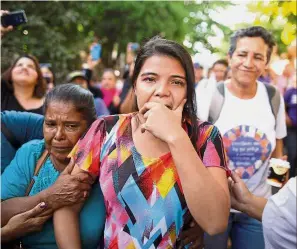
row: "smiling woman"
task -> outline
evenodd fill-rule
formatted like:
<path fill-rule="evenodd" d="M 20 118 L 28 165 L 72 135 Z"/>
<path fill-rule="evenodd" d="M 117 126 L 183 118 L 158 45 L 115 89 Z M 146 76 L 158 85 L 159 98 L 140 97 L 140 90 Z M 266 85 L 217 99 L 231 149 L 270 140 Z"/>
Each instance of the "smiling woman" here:
<path fill-rule="evenodd" d="M 26 111 L 41 114 L 43 114 L 42 107 L 44 100 L 44 96 L 46 92 L 46 85 L 41 72 L 38 61 L 34 56 L 30 55 L 25 55 L 18 58 L 8 70 L 2 75 L 1 86 L 1 111 L 7 110 Z"/>

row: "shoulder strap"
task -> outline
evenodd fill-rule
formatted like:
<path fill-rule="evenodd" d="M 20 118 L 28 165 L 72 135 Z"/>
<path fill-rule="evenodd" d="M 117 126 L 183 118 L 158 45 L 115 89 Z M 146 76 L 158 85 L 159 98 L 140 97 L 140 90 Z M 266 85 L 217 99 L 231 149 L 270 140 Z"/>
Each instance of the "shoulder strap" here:
<path fill-rule="evenodd" d="M 221 83 L 217 83 L 217 85 L 211 100 L 209 112 L 209 116 L 208 121 L 212 123 L 215 123 L 218 119 L 220 115 L 224 103 L 225 97 L 225 93 L 224 82 L 219 82 Z"/>
<path fill-rule="evenodd" d="M 42 166 L 48 157 L 49 155 L 48 149 L 47 151 L 46 148 L 41 156 L 38 160 L 35 168 L 34 175 L 32 178 L 30 183 L 26 191 L 25 196 L 28 196 L 35 182 L 34 177 L 37 176 Z"/>
<path fill-rule="evenodd" d="M 14 148 L 15 149 L 17 150 L 21 145 L 19 141 L 18 141 L 14 135 L 7 127 L 4 122 L 1 122 L 1 131 L 9 142 Z"/>
<path fill-rule="evenodd" d="M 280 98 L 281 100 L 280 92 L 273 86 L 269 84 L 264 83 L 264 85 L 266 89 L 269 99 L 269 103 L 271 107 L 272 112 L 275 118 L 276 121 L 277 119 L 277 115 L 279 110 L 280 104 Z"/>

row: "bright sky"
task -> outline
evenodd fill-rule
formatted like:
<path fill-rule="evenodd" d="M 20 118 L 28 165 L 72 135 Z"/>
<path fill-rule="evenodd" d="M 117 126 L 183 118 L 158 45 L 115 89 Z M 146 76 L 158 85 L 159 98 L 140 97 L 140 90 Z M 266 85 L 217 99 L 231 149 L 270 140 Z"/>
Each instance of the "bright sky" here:
<path fill-rule="evenodd" d="M 231 1 L 234 5 L 227 8 L 228 9 L 223 9 L 217 12 L 210 13 L 211 17 L 217 22 L 230 27 L 231 29 L 235 29 L 235 25 L 241 23 L 252 23 L 255 17 L 255 14 L 248 12 L 246 5 L 251 0 L 246 0 L 244 1 Z M 197 43 L 193 46 L 200 52 L 193 56 L 193 60 L 202 64 L 207 68 L 211 66 L 219 57 L 218 55 L 213 55 L 208 50 L 204 48 L 202 44 Z M 217 30 L 217 36 L 210 39 L 210 43 L 214 46 L 221 47 L 221 41 L 224 35 L 220 30 Z"/>

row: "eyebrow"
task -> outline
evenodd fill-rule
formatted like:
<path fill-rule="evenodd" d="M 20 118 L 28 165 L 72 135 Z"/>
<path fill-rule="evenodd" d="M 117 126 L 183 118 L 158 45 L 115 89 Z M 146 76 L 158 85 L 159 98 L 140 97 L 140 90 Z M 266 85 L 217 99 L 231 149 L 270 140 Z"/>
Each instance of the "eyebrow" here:
<path fill-rule="evenodd" d="M 141 76 L 146 76 L 151 75 L 158 76 L 158 74 L 151 72 L 145 72 L 147 73 L 142 73 Z"/>
<path fill-rule="evenodd" d="M 260 53 L 254 53 L 254 55 L 264 57 L 264 55 Z M 243 53 L 247 54 L 248 52 L 244 50 L 240 51 L 237 52 L 239 53 Z"/>
<path fill-rule="evenodd" d="M 145 72 L 147 73 L 143 73 L 142 72 L 141 77 L 151 75 L 158 76 L 158 74 L 157 73 L 149 72 Z M 172 75 L 169 77 L 174 78 L 180 78 L 186 80 L 186 78 L 180 75 Z"/>
<path fill-rule="evenodd" d="M 63 121 L 64 124 L 79 124 L 80 122 L 81 121 L 77 121 L 71 120 L 73 121 L 69 120 L 71 121 Z M 55 119 L 45 118 L 44 121 L 49 122 L 56 122 L 56 120 Z"/>

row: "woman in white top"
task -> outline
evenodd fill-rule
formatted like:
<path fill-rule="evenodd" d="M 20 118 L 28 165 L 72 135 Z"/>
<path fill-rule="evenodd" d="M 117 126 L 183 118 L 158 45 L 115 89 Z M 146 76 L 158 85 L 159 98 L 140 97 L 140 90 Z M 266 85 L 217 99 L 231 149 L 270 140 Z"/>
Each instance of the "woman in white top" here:
<path fill-rule="evenodd" d="M 245 213 L 254 218 L 262 221 L 265 244 L 265 249 L 290 249 L 296 248 L 297 243 L 296 240 L 297 235 L 296 228 L 296 177 L 290 179 L 284 187 L 279 192 L 268 199 L 254 195 L 250 192 L 241 178 L 233 172 L 229 181 L 229 186 L 231 194 L 231 204 L 232 208 Z"/>

